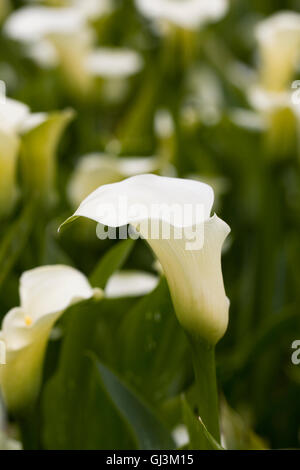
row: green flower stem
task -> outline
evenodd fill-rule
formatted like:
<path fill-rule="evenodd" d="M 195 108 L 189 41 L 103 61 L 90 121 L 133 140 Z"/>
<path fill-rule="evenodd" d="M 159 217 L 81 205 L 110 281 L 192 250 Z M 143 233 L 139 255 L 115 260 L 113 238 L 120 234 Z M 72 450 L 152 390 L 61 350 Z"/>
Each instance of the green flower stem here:
<path fill-rule="evenodd" d="M 215 350 L 214 346 L 197 337 L 189 336 L 190 343 L 192 351 L 192 355 L 195 377 L 197 414 L 200 416 L 207 429 L 217 442 L 220 443 L 219 415 L 218 404 L 218 397 L 215 364 Z M 204 443 L 205 448 L 210 448 L 208 442 Z"/>

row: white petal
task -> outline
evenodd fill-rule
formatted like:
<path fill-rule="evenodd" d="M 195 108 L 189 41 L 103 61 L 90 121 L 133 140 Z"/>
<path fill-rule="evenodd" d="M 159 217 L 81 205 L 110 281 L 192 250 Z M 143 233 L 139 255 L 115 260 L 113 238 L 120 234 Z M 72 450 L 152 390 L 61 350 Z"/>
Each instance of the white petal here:
<path fill-rule="evenodd" d="M 20 349 L 27 345 L 30 341 L 31 334 L 28 328 L 24 328 L 26 327 L 25 320 L 25 311 L 21 308 L 17 307 L 10 310 L 5 316 L 2 323 L 2 336 L 5 342 L 7 349 L 11 349 L 13 350 Z"/>
<path fill-rule="evenodd" d="M 267 88 L 274 90 L 281 90 L 288 86 L 294 72 L 299 62 L 300 54 L 299 50 L 300 46 L 300 14 L 289 11 L 282 11 L 271 16 L 259 23 L 256 29 L 256 37 L 259 44 L 261 65 L 260 68 L 262 84 Z"/>
<path fill-rule="evenodd" d="M 133 297 L 138 296 L 142 296 L 147 294 L 154 290 L 158 283 L 159 278 L 152 274 L 146 272 L 138 271 L 121 271 L 111 276 L 106 286 L 105 291 L 105 296 L 108 298 Z"/>
<path fill-rule="evenodd" d="M 195 29 L 209 21 L 216 21 L 222 18 L 226 13 L 228 6 L 228 0 L 187 0 L 183 1 L 173 0 L 136 0 L 136 4 L 141 13 L 153 19 L 164 19 L 184 28 L 191 29 Z"/>
<path fill-rule="evenodd" d="M 2 325 L 2 331 L 3 339 L 6 345 L 7 353 L 13 358 L 17 352 L 38 340 L 43 335 L 48 335 L 60 312 L 50 313 L 36 319 L 22 308 L 18 307 L 9 311 L 4 317 Z M 33 322 L 29 325 L 25 324 L 28 317 Z"/>
<path fill-rule="evenodd" d="M 259 113 L 246 109 L 240 108 L 234 108 L 229 112 L 229 116 L 233 123 L 238 126 L 251 130 L 256 131 L 260 131 L 265 130 L 265 125 L 264 121 L 262 117 Z"/>
<path fill-rule="evenodd" d="M 86 64 L 88 71 L 94 75 L 106 78 L 115 77 L 127 77 L 135 74 L 139 72 L 143 65 L 143 59 L 137 52 L 127 49 L 105 48 L 99 48 L 90 53 L 87 59 Z"/>
<path fill-rule="evenodd" d="M 43 38 L 49 34 L 57 33 L 70 34 L 78 32 L 85 25 L 85 18 L 81 11 L 75 8 L 55 8 L 39 6 L 33 7 L 25 7 L 17 10 L 9 16 L 5 24 L 4 29 L 5 34 L 14 39 L 21 41 L 29 42 L 36 41 Z"/>
<path fill-rule="evenodd" d="M 20 290 L 21 308 L 36 321 L 39 318 L 45 315 L 60 312 L 64 310 L 76 301 L 91 298 L 93 295 L 93 291 L 86 277 L 80 272 L 72 267 L 60 265 L 55 265 L 51 266 L 45 266 L 36 268 L 23 274 L 20 281 Z"/>
<path fill-rule="evenodd" d="M 277 41 L 277 39 L 288 42 L 290 36 L 286 36 L 287 33 L 294 33 L 298 36 L 300 29 L 300 14 L 292 11 L 280 11 L 268 17 L 257 25 L 256 32 L 256 36 L 257 40 L 261 43 L 266 43 L 270 42 Z"/>
<path fill-rule="evenodd" d="M 261 87 L 257 86 L 250 88 L 248 96 L 250 104 L 259 111 L 263 112 L 267 112 L 282 108 L 292 108 L 292 99 L 291 92 L 285 91 L 271 91 Z"/>
<path fill-rule="evenodd" d="M 174 428 L 172 432 L 172 436 L 176 444 L 176 448 L 182 448 L 188 445 L 190 441 L 190 439 L 187 427 L 184 425 L 179 425 Z"/>
<path fill-rule="evenodd" d="M 221 265 L 221 252 L 223 243 L 230 231 L 229 226 L 215 215 L 201 225 L 189 228 L 184 234 L 183 238 L 176 240 L 173 235 L 170 240 L 162 239 L 158 240 L 148 239 L 150 245 L 160 262 L 167 279 L 175 308 L 178 318 L 184 328 L 191 332 L 197 333 L 214 344 L 222 337 L 226 330 L 228 321 L 229 302 L 225 293 Z M 194 250 L 187 249 L 191 233 L 194 233 L 196 242 L 198 236 L 201 243 L 202 233 L 203 230 L 203 246 L 199 250 L 196 243 Z"/>
<path fill-rule="evenodd" d="M 25 119 L 29 116 L 30 110 L 28 106 L 18 101 L 8 98 L 3 99 L 5 100 L 0 100 L 0 127 L 4 130 L 13 132 L 17 132 Z"/>
<path fill-rule="evenodd" d="M 131 224 L 135 225 L 144 220 L 156 219 L 171 223 L 175 226 L 188 226 L 209 219 L 214 197 L 212 188 L 204 183 L 188 180 L 164 177 L 149 174 L 134 176 L 118 183 L 110 184 L 100 187 L 85 199 L 77 210 L 74 215 L 87 217 L 105 225 L 116 227 Z M 188 217 L 183 217 L 183 209 L 189 207 Z"/>
<path fill-rule="evenodd" d="M 24 133 L 28 132 L 41 124 L 46 121 L 49 115 L 46 113 L 39 112 L 41 113 L 33 113 L 27 116 L 24 120 L 20 126 L 20 133 Z"/>

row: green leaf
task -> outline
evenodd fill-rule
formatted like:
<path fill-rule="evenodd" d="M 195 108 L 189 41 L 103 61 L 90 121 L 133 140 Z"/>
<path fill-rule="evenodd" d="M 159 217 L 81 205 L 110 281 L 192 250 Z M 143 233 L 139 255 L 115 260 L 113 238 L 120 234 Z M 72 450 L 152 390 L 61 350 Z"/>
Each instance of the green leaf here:
<path fill-rule="evenodd" d="M 196 416 L 193 412 L 184 395 L 182 398 L 182 406 L 183 418 L 188 430 L 190 438 L 189 448 L 193 450 L 199 449 L 202 450 L 208 449 L 213 450 L 224 450 L 222 447 L 214 438 L 209 432 L 203 422 L 200 416 Z"/>
<path fill-rule="evenodd" d="M 62 344 L 58 367 L 54 375 L 49 379 L 44 388 L 41 399 L 43 426 L 43 447 L 47 449 L 136 449 L 136 443 L 129 427 L 111 400 L 106 391 L 101 385 L 94 366 L 89 358 L 87 353 L 95 350 L 95 344 L 98 338 L 97 331 L 101 326 L 101 310 L 102 302 L 86 301 L 71 307 L 64 315 L 65 336 Z"/>
<path fill-rule="evenodd" d="M 175 445 L 171 437 L 169 432 L 155 415 L 154 413 L 143 400 L 111 371 L 98 361 L 95 362 L 102 383 L 105 387 L 116 407 L 125 418 L 132 428 L 140 449 L 148 450 L 155 449 L 173 449 Z"/>
<path fill-rule="evenodd" d="M 82 302 L 72 307 L 64 314 L 62 324 L 64 335 L 57 368 L 45 385 L 41 395 L 43 430 L 43 447 L 47 449 L 103 449 L 174 448 L 169 432 L 157 418 L 148 405 L 131 390 L 109 370 L 116 362 L 117 339 L 114 333 L 121 318 L 132 304 L 132 299 L 105 299 L 99 302 L 93 300 Z M 101 367 L 90 360 L 91 353 L 99 359 Z"/>
<path fill-rule="evenodd" d="M 181 392 L 187 380 L 193 376 L 191 360 L 186 336 L 179 324 L 175 315 L 166 280 L 163 277 L 155 290 L 138 301 L 123 319 L 118 334 L 119 351 L 118 370 L 134 388 L 151 402 L 157 403 Z"/>
<path fill-rule="evenodd" d="M 52 196 L 56 174 L 56 151 L 61 137 L 66 127 L 74 116 L 74 111 L 70 109 L 61 111 L 53 112 L 48 115 L 45 121 L 23 134 L 20 155 L 23 177 L 26 189 L 29 194 L 34 194 L 40 200 L 46 199 L 49 204 L 48 198 Z"/>
<path fill-rule="evenodd" d="M 132 250 L 134 245 L 134 240 L 130 239 L 126 239 L 126 240 L 119 242 L 108 251 L 99 262 L 92 273 L 89 279 L 92 286 L 97 287 L 104 288 L 108 280 L 112 274 L 123 266 Z"/>
<path fill-rule="evenodd" d="M 25 207 L 19 218 L 10 226 L 0 245 L 0 288 L 16 262 L 22 253 L 33 226 L 35 209 L 35 205 L 33 201 L 30 201 Z"/>

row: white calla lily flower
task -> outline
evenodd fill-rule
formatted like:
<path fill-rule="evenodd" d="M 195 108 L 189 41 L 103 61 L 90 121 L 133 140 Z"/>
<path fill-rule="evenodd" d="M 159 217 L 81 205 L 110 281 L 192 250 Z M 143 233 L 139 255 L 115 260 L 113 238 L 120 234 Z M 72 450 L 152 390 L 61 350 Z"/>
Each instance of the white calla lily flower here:
<path fill-rule="evenodd" d="M 111 3 L 107 1 L 98 2 L 94 0 L 83 1 L 75 0 L 65 7 L 26 6 L 12 13 L 5 23 L 4 31 L 8 37 L 22 42 L 25 46 L 28 55 L 38 62 L 40 66 L 48 68 L 60 66 L 64 77 L 70 87 L 77 91 L 86 92 L 90 89 L 94 63 L 99 68 L 98 52 L 94 58 L 93 54 L 93 48 L 95 37 L 94 33 L 89 24 L 89 19 L 103 15 L 109 12 L 111 8 Z"/>
<path fill-rule="evenodd" d="M 23 7 L 10 15 L 5 24 L 4 33 L 13 39 L 23 42 L 29 56 L 38 62 L 40 66 L 48 68 L 59 66 L 67 83 L 73 90 L 85 93 L 91 89 L 93 79 L 98 76 L 108 81 L 107 88 L 114 96 L 118 91 L 123 94 L 127 78 L 139 72 L 143 65 L 143 60 L 137 52 L 127 49 L 105 48 L 94 49 L 95 35 L 89 23 L 90 18 L 103 15 L 111 11 L 111 2 L 106 1 L 98 2 L 94 0 L 83 1 L 75 0 L 68 6 L 59 8 L 40 6 Z"/>
<path fill-rule="evenodd" d="M 157 287 L 159 279 L 158 276 L 146 272 L 133 270 L 129 271 L 125 270 L 113 274 L 109 279 L 107 283 L 104 291 L 107 298 L 135 297 L 137 297 L 145 295 L 153 291 Z"/>
<path fill-rule="evenodd" d="M 67 188 L 68 197 L 73 207 L 77 207 L 83 199 L 100 186 L 120 181 L 130 176 L 143 173 L 154 172 L 159 168 L 159 159 L 156 157 L 116 157 L 98 153 L 85 155 L 81 158 L 71 178 Z"/>
<path fill-rule="evenodd" d="M 4 31 L 7 36 L 23 43 L 28 55 L 43 67 L 61 66 L 62 72 L 68 83 L 70 85 L 82 91 L 89 89 L 90 83 L 90 78 L 85 66 L 85 60 L 88 53 L 92 47 L 94 39 L 93 33 L 88 24 L 89 13 L 84 8 L 68 7 L 63 7 L 59 8 L 40 6 L 27 6 L 13 12 L 7 20 L 4 27 Z"/>
<path fill-rule="evenodd" d="M 271 91 L 279 91 L 283 90 L 289 85 L 295 70 L 299 64 L 300 58 L 300 14 L 292 11 L 282 11 L 275 14 L 262 21 L 257 25 L 256 32 L 256 38 L 259 44 L 260 56 L 260 65 L 261 83 L 263 87 Z"/>
<path fill-rule="evenodd" d="M 6 314 L 2 323 L 1 340 L 6 344 L 6 364 L 0 366 L 0 384 L 6 404 L 11 411 L 18 412 L 33 402 L 39 390 L 44 356 L 50 333 L 56 321 L 67 308 L 74 303 L 93 297 L 95 292 L 90 285 L 86 277 L 80 272 L 72 267 L 60 265 L 53 265 L 36 268 L 23 274 L 20 280 L 20 307 L 14 308 Z"/>
<path fill-rule="evenodd" d="M 228 0 L 184 0 L 180 1 L 176 0 L 135 0 L 137 7 L 142 14 L 152 20 L 167 21 L 184 29 L 191 30 L 195 30 L 201 27 L 206 23 L 218 21 L 226 14 L 228 7 Z"/>
<path fill-rule="evenodd" d="M 168 282 L 176 313 L 183 327 L 192 334 L 203 338 L 211 344 L 215 344 L 225 333 L 228 322 L 229 301 L 225 293 L 221 265 L 221 251 L 223 243 L 230 231 L 228 225 L 216 216 L 210 216 L 214 197 L 212 188 L 206 184 L 195 181 L 164 177 L 149 174 L 135 176 L 118 183 L 110 184 L 100 187 L 86 198 L 78 208 L 73 217 L 83 216 L 110 227 L 115 227 L 132 224 L 148 242 L 161 264 Z"/>
<path fill-rule="evenodd" d="M 26 105 L 15 100 L 4 97 L 0 101 L 0 217 L 4 216 L 9 213 L 13 206 L 16 199 L 17 192 L 16 181 L 16 176 L 17 158 L 20 145 L 20 140 L 18 135 L 24 122 L 28 118 L 30 111 Z"/>
<path fill-rule="evenodd" d="M 266 131 L 266 137 L 267 145 L 272 154 L 284 156 L 292 152 L 297 139 L 298 130 L 300 118 L 299 104 L 293 102 L 292 91 L 284 90 L 273 91 L 259 86 L 251 88 L 248 94 L 248 98 L 250 103 L 260 116 L 262 120 L 262 129 Z"/>
<path fill-rule="evenodd" d="M 7 215 L 13 207 L 17 194 L 16 175 L 17 163 L 17 159 L 20 146 L 20 140 L 19 135 L 23 126 L 30 114 L 29 108 L 24 104 L 6 97 L 2 97 L 0 101 L 0 217 Z"/>
<path fill-rule="evenodd" d="M 4 29 L 5 34 L 11 38 L 23 42 L 28 43 L 40 40 L 46 37 L 50 34 L 71 34 L 78 33 L 85 26 L 85 18 L 79 10 L 75 8 L 56 8 L 41 6 L 27 6 L 17 10 L 10 15 L 5 24 Z"/>
<path fill-rule="evenodd" d="M 55 150 L 61 134 L 73 116 L 72 110 L 49 113 L 31 113 L 29 107 L 23 103 L 9 98 L 4 98 L 0 103 L 0 202 L 0 216 L 9 212 L 16 198 L 16 176 L 17 158 L 20 153 L 23 178 L 28 191 L 45 195 L 52 197 L 55 175 Z"/>

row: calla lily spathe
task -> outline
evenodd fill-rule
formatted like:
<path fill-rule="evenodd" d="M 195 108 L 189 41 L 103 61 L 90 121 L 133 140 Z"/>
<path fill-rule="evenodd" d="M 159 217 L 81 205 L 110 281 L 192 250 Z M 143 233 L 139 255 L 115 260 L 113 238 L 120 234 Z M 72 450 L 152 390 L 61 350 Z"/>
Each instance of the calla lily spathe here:
<path fill-rule="evenodd" d="M 130 224 L 137 228 L 150 245 L 161 264 L 168 282 L 176 313 L 180 322 L 184 328 L 192 334 L 202 338 L 214 345 L 225 333 L 228 321 L 229 302 L 225 294 L 221 266 L 221 250 L 224 241 L 230 231 L 228 225 L 216 216 L 210 216 L 214 197 L 212 188 L 204 183 L 188 180 L 164 177 L 149 174 L 135 176 L 118 183 L 111 184 L 100 187 L 86 198 L 75 212 L 74 216 L 83 216 L 94 220 L 102 224 L 115 227 Z M 200 204 L 203 209 L 201 217 L 187 220 L 175 226 L 169 218 L 165 216 L 164 211 L 151 219 L 153 205 L 157 207 L 175 205 L 182 208 L 186 205 L 194 209 Z M 147 230 L 149 221 L 160 223 L 169 230 L 170 238 L 162 236 L 162 230 L 159 237 L 151 237 L 151 232 Z M 199 247 L 188 245 L 191 241 L 191 231 L 196 237 L 204 235 L 203 244 Z M 127 212 L 117 213 L 120 209 L 120 198 L 126 199 Z M 150 214 L 148 217 L 137 212 L 135 207 L 137 203 L 145 209 L 143 214 Z M 181 238 L 177 237 L 177 228 L 186 228 L 181 233 Z"/>
<path fill-rule="evenodd" d="M 152 20 L 161 21 L 166 21 L 187 30 L 195 30 L 207 23 L 217 21 L 223 17 L 226 13 L 228 8 L 228 0 L 187 0 L 183 1 L 173 0 L 135 0 L 137 7 L 141 13 Z"/>
<path fill-rule="evenodd" d="M 7 36 L 24 44 L 26 53 L 44 67 L 51 68 L 59 65 L 69 85 L 81 91 L 85 91 L 90 85 L 90 79 L 85 69 L 84 62 L 87 53 L 93 45 L 93 34 L 88 25 L 88 16 L 84 9 L 73 7 L 65 7 L 59 8 L 40 6 L 26 6 L 12 13 L 5 22 L 4 31 Z"/>
<path fill-rule="evenodd" d="M 0 104 L 0 210 L 0 217 L 9 213 L 15 201 L 17 192 L 16 179 L 18 156 L 20 156 L 21 162 L 23 181 L 28 192 L 38 193 L 48 197 L 53 191 L 55 172 L 55 154 L 56 146 L 65 127 L 74 114 L 71 110 L 67 110 L 54 113 L 31 113 L 28 106 L 18 101 L 5 97 Z"/>
<path fill-rule="evenodd" d="M 92 89 L 94 78 L 99 77 L 107 80 L 111 85 L 112 90 L 111 95 L 124 90 L 124 79 L 136 73 L 142 68 L 143 62 L 141 56 L 135 51 L 119 48 L 95 48 L 95 34 L 89 22 L 90 18 L 98 17 L 110 12 L 112 8 L 112 3 L 107 1 L 97 2 L 93 0 L 85 1 L 72 1 L 68 7 L 58 8 L 41 6 L 25 7 L 14 12 L 7 20 L 5 26 L 5 33 L 11 38 L 23 42 L 29 56 L 38 62 L 41 66 L 50 68 L 59 66 L 69 88 L 84 94 L 88 93 Z"/>
<path fill-rule="evenodd" d="M 17 157 L 20 145 L 20 141 L 18 133 L 22 123 L 29 116 L 29 108 L 22 103 L 2 96 L 0 104 L 0 217 L 2 217 L 9 213 L 15 201 L 17 193 L 16 180 L 16 175 Z"/>
<path fill-rule="evenodd" d="M 16 413 L 22 412 L 23 408 L 32 404 L 36 397 L 39 389 L 44 356 L 49 336 L 55 322 L 70 305 L 76 302 L 93 297 L 94 292 L 85 276 L 80 272 L 72 267 L 60 265 L 55 265 L 36 268 L 23 274 L 20 280 L 20 306 L 9 311 L 4 318 L 0 335 L 6 346 L 6 365 L 0 365 L 0 382 L 3 395 L 8 409 Z"/>
<path fill-rule="evenodd" d="M 257 25 L 256 32 L 256 37 L 259 46 L 260 60 L 260 83 L 266 89 L 272 91 L 281 91 L 290 88 L 290 84 L 300 59 L 300 14 L 292 11 L 283 11 L 275 14 L 262 21 Z"/>
<path fill-rule="evenodd" d="M 281 11 L 258 23 L 255 33 L 259 50 L 259 63 L 258 78 L 257 83 L 249 87 L 248 94 L 249 102 L 263 119 L 263 125 L 266 130 L 266 136 L 268 148 L 273 155 L 287 155 L 291 153 L 296 142 L 299 122 L 299 116 L 298 105 L 293 104 L 292 87 L 293 76 L 300 62 L 300 14 L 292 11 Z"/>

